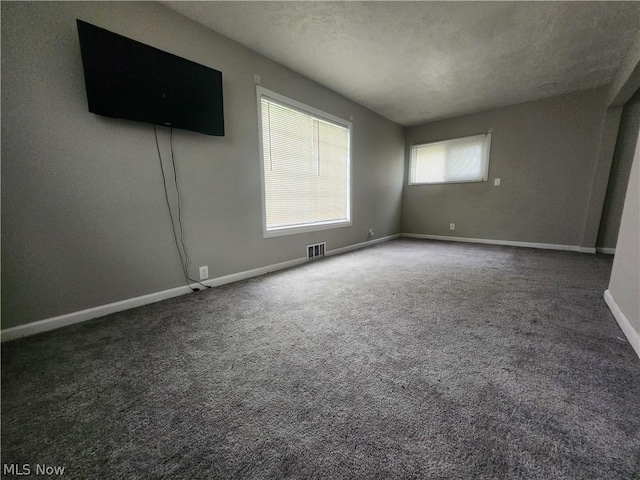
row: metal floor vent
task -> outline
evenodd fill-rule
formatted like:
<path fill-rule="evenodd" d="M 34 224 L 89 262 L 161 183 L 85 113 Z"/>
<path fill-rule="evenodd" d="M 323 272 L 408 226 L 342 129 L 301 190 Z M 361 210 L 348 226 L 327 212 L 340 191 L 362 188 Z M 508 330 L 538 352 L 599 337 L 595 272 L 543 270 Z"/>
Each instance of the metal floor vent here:
<path fill-rule="evenodd" d="M 320 243 L 314 244 L 307 246 L 307 258 L 312 259 L 316 259 L 324 257 L 325 255 L 326 242 L 322 242 Z"/>

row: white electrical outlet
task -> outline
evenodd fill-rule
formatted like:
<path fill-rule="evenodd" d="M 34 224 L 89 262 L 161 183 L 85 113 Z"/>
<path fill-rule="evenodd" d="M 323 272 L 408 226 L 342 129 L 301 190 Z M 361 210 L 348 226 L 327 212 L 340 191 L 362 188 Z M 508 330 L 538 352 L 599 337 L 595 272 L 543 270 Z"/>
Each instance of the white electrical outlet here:
<path fill-rule="evenodd" d="M 200 280 L 204 280 L 208 278 L 208 266 L 200 266 L 199 269 Z"/>
<path fill-rule="evenodd" d="M 455 223 L 450 223 L 450 227 L 449 225 L 450 230 L 455 230 Z"/>
<path fill-rule="evenodd" d="M 499 186 L 501 182 L 501 179 L 499 178 L 494 178 L 494 186 Z"/>
<path fill-rule="evenodd" d="M 368 234 L 369 237 L 373 237 L 374 236 L 374 232 L 373 228 L 370 228 Z"/>

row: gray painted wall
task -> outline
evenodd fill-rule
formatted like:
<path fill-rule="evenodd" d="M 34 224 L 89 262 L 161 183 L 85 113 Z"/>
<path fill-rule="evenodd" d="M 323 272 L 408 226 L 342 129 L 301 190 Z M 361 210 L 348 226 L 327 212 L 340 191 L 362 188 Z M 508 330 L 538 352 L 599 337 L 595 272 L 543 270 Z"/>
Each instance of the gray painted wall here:
<path fill-rule="evenodd" d="M 604 248 L 615 248 L 616 244 L 630 171 L 633 160 L 640 121 L 640 92 L 639 90 L 623 109 L 616 145 L 611 167 L 606 196 L 598 237 L 597 246 Z"/>
<path fill-rule="evenodd" d="M 615 255 L 609 287 L 609 292 L 636 332 L 640 335 L 640 299 L 639 295 L 640 289 L 640 132 L 637 132 L 637 139 L 628 186 L 627 188 Z"/>
<path fill-rule="evenodd" d="M 104 118 L 88 113 L 75 22 L 76 17 L 222 71 L 227 135 L 221 138 L 175 130 L 174 145 L 183 205 L 185 236 L 191 260 L 190 275 L 197 279 L 198 265 L 208 265 L 211 278 L 303 257 L 306 244 L 325 240 L 329 250 L 366 241 L 369 227 L 380 237 L 399 233 L 404 155 L 403 128 L 325 88 L 155 3 L 102 2 L 2 3 L 2 328 L 10 327 L 168 289 L 183 285 L 181 269 L 171 234 L 152 126 Z M 259 74 L 265 87 L 345 119 L 353 115 L 353 227 L 263 240 L 254 74 Z M 161 130 L 162 147 L 168 161 L 168 130 Z"/>
<path fill-rule="evenodd" d="M 455 184 L 405 186 L 403 198 L 403 232 L 409 233 L 580 246 L 595 247 L 595 235 L 592 245 L 583 245 L 583 235 L 589 215 L 597 215 L 596 229 L 600 211 L 590 208 L 606 109 L 606 89 L 599 88 L 511 106 L 407 128 L 405 132 L 407 163 L 410 144 L 454 138 L 493 130 L 488 182 Z M 492 186 L 495 177 L 501 178 L 501 186 Z M 449 223 L 456 223 L 456 231 L 449 231 Z"/>

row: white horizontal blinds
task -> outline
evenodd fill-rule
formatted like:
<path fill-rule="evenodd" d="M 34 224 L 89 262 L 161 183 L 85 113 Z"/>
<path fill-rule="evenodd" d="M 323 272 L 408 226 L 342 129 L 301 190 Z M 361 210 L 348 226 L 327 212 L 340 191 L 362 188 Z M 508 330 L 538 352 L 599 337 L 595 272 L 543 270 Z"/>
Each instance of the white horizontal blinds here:
<path fill-rule="evenodd" d="M 434 183 L 457 182 L 469 182 L 486 180 L 488 161 L 488 145 L 490 134 L 484 134 L 455 140 L 412 146 L 411 183 Z"/>
<path fill-rule="evenodd" d="M 281 105 L 265 97 L 261 97 L 263 138 L 266 223 L 268 229 L 307 225 L 328 222 L 347 221 L 349 216 L 348 208 L 349 128 L 322 120 L 304 112 Z"/>
<path fill-rule="evenodd" d="M 318 153 L 318 166 L 319 170 L 316 182 L 317 190 L 314 194 L 315 203 L 313 207 L 315 221 L 325 222 L 330 221 L 347 221 L 349 216 L 348 207 L 349 201 L 348 194 L 349 180 L 348 176 L 349 168 L 349 132 L 347 128 L 323 121 L 316 120 L 319 134 Z"/>

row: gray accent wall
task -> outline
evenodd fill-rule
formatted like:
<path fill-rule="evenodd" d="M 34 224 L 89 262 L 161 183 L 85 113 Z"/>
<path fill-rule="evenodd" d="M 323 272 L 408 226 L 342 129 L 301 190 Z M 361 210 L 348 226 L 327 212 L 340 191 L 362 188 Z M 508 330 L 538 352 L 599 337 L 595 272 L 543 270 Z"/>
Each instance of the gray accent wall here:
<path fill-rule="evenodd" d="M 630 171 L 633 160 L 638 132 L 640 128 L 640 89 L 623 108 L 614 156 L 612 161 L 607 190 L 598 237 L 597 246 L 603 248 L 615 248 L 616 244 Z"/>
<path fill-rule="evenodd" d="M 635 152 L 626 194 L 610 282 L 609 291 L 612 297 L 640 338 L 640 197 L 640 132 L 637 132 L 637 139 L 634 150 Z M 636 345 L 636 352 L 640 352 L 640 345 Z"/>
<path fill-rule="evenodd" d="M 624 203 L 618 229 L 611 227 L 610 218 L 606 223 L 609 228 L 606 232 L 617 231 L 616 249 L 608 291 L 615 305 L 609 305 L 627 337 L 633 344 L 635 350 L 640 356 L 640 269 L 640 137 L 639 114 L 637 102 L 640 89 L 640 33 L 638 33 L 633 46 L 628 53 L 609 88 L 608 97 L 612 99 L 612 106 L 625 105 L 620 134 L 613 162 L 615 170 L 611 172 L 609 204 L 605 204 L 605 215 L 608 207 L 613 212 L 614 199 L 624 196 Z M 627 164 L 631 157 L 631 162 L 628 180 L 620 172 L 626 167 L 620 163 Z M 624 319 L 620 318 L 618 308 L 635 332 L 635 335 L 626 329 Z"/>
<path fill-rule="evenodd" d="M 612 149 L 615 142 L 615 128 L 604 128 L 607 116 L 606 89 L 598 88 L 458 117 L 407 128 L 405 132 L 407 165 L 411 144 L 442 140 L 493 131 L 488 182 L 432 185 L 405 185 L 403 199 L 403 233 L 538 243 L 594 248 L 596 238 L 585 242 L 590 225 L 595 224 L 596 234 L 605 192 L 596 176 L 600 170 L 599 159 L 607 156 L 601 149 L 601 143 Z M 617 125 L 616 115 L 610 115 L 609 125 Z M 494 178 L 501 178 L 501 186 L 494 186 Z M 449 229 L 449 223 L 456 223 L 455 231 Z"/>
<path fill-rule="evenodd" d="M 81 19 L 223 72 L 226 137 L 212 137 L 178 130 L 174 131 L 174 147 L 182 202 L 185 239 L 190 257 L 190 276 L 197 278 L 199 265 L 208 265 L 210 277 L 218 277 L 304 257 L 306 245 L 326 240 L 328 250 L 366 242 L 368 230 L 373 227 L 377 238 L 400 233 L 404 159 L 403 129 L 394 123 L 280 65 L 156 3 L 102 2 L 2 2 L 2 329 L 178 287 L 184 284 L 166 206 L 152 125 L 99 117 L 88 112 L 75 20 Z M 258 124 L 254 75 L 260 75 L 262 86 L 347 120 L 353 117 L 352 186 L 353 227 L 265 239 L 262 233 Z M 170 162 L 167 128 L 158 129 L 165 165 Z"/>

